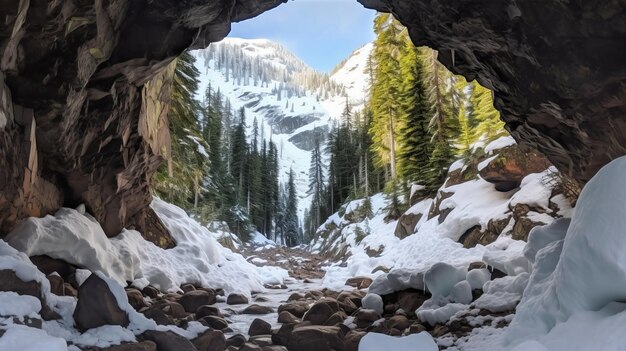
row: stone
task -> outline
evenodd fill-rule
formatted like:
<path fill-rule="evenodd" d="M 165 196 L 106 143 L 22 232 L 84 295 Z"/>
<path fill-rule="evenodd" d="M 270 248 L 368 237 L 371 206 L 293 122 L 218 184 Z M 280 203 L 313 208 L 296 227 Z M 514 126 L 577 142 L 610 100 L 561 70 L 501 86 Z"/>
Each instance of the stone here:
<path fill-rule="evenodd" d="M 264 306 L 256 304 L 252 304 L 246 308 L 240 313 L 243 314 L 260 315 L 272 313 L 275 311 L 270 307 L 268 306 Z"/>
<path fill-rule="evenodd" d="M 146 317 L 153 320 L 159 325 L 173 325 L 175 324 L 174 320 L 159 308 L 157 307 L 153 307 L 155 308 L 150 308 L 142 312 Z"/>
<path fill-rule="evenodd" d="M 108 284 L 96 274 L 91 274 L 80 287 L 78 291 L 78 300 L 73 316 L 77 329 L 83 331 L 105 325 L 119 325 L 124 327 L 128 326 L 129 322 L 128 314 L 118 306 L 116 298 L 110 290 Z"/>
<path fill-rule="evenodd" d="M 182 284 L 180 287 L 181 290 L 185 293 L 196 290 L 196 287 L 194 285 L 190 284 Z"/>
<path fill-rule="evenodd" d="M 239 350 L 240 351 L 262 351 L 262 348 L 259 346 L 252 343 L 246 343 L 240 347 Z"/>
<path fill-rule="evenodd" d="M 322 325 L 335 313 L 339 310 L 339 306 L 336 300 L 325 299 L 319 301 L 312 305 L 310 309 L 306 313 L 303 317 L 303 321 L 308 321 L 315 325 Z"/>
<path fill-rule="evenodd" d="M 222 317 L 222 313 L 220 311 L 218 307 L 207 305 L 203 305 L 205 306 L 201 306 L 196 310 L 195 314 L 197 319 L 200 319 L 206 316 L 211 316 L 209 315 L 215 316 Z"/>
<path fill-rule="evenodd" d="M 63 285 L 64 293 L 65 296 L 77 297 L 78 295 L 78 291 L 69 283 L 65 282 Z"/>
<path fill-rule="evenodd" d="M 500 191 L 507 192 L 519 187 L 522 179 L 529 174 L 542 172 L 551 166 L 550 162 L 541 154 L 531 148 L 527 145 L 522 144 L 520 145 L 516 144 L 493 152 L 498 155 L 487 164 L 479 170 L 480 177 L 486 181 L 495 184 L 496 190 Z"/>
<path fill-rule="evenodd" d="M 52 293 L 58 296 L 65 296 L 64 282 L 62 277 L 57 274 L 48 274 L 46 277 L 50 283 L 51 293 Z"/>
<path fill-rule="evenodd" d="M 158 289 L 152 286 L 149 285 L 142 289 L 142 291 L 143 295 L 147 296 L 153 299 L 157 299 L 158 298 L 160 293 Z"/>
<path fill-rule="evenodd" d="M 397 303 L 398 307 L 400 308 L 410 315 L 414 315 L 414 311 L 422 305 L 430 296 L 419 290 L 409 289 L 402 291 L 398 292 Z"/>
<path fill-rule="evenodd" d="M 313 290 L 309 290 L 304 294 L 305 299 L 310 299 L 317 300 L 323 297 L 324 295 L 321 291 Z"/>
<path fill-rule="evenodd" d="M 358 289 L 365 289 L 369 288 L 369 287 L 373 281 L 371 278 L 367 277 L 356 277 L 352 278 L 349 278 L 345 283 L 345 285 L 357 288 Z"/>
<path fill-rule="evenodd" d="M 16 274 L 13 270 L 8 269 L 0 270 L 0 291 L 11 291 L 15 292 L 20 295 L 28 295 L 36 297 L 42 301 L 41 288 L 39 283 L 33 280 L 26 282 L 22 281 Z"/>
<path fill-rule="evenodd" d="M 207 305 L 211 305 L 216 303 L 216 297 L 214 294 L 212 295 L 208 292 L 204 290 L 193 290 L 186 293 L 180 298 L 179 303 L 182 305 L 186 312 L 192 313 L 196 311 L 200 306 Z"/>
<path fill-rule="evenodd" d="M 224 351 L 226 348 L 226 340 L 224 334 L 220 331 L 212 330 L 208 330 L 203 333 L 191 341 L 192 343 L 198 351 Z"/>
<path fill-rule="evenodd" d="M 249 342 L 258 346 L 262 347 L 269 346 L 273 345 L 271 337 L 271 336 L 268 332 L 268 334 L 257 335 L 253 336 L 250 337 Z"/>
<path fill-rule="evenodd" d="M 289 351 L 284 346 L 276 345 L 272 345 L 270 346 L 266 346 L 262 347 L 262 351 Z"/>
<path fill-rule="evenodd" d="M 226 340 L 226 345 L 229 346 L 239 347 L 245 343 L 247 342 L 246 337 L 241 334 L 237 334 L 230 337 Z"/>
<path fill-rule="evenodd" d="M 324 325 L 331 326 L 342 324 L 348 316 L 345 312 L 340 310 L 336 312 L 327 319 L 324 323 Z"/>
<path fill-rule="evenodd" d="M 275 344 L 285 346 L 290 350 L 307 351 L 344 351 L 346 348 L 344 340 L 345 332 L 339 327 L 333 326 L 307 325 L 303 323 L 300 325 L 283 325 L 276 334 L 273 334 L 272 339 Z"/>
<path fill-rule="evenodd" d="M 391 329 L 396 329 L 402 331 L 403 331 L 410 326 L 411 326 L 412 322 L 405 316 L 401 315 L 395 315 L 386 320 L 387 327 Z"/>
<path fill-rule="evenodd" d="M 350 331 L 345 335 L 345 339 L 346 351 L 358 351 L 358 349 L 359 343 L 361 339 L 367 333 L 360 331 Z"/>
<path fill-rule="evenodd" d="M 304 299 L 304 295 L 303 295 L 299 293 L 292 293 L 287 300 L 287 302 L 296 301 Z"/>
<path fill-rule="evenodd" d="M 202 318 L 198 320 L 203 324 L 215 329 L 220 330 L 226 329 L 228 326 L 228 324 L 225 319 L 221 318 L 221 317 L 209 315 L 209 316 L 202 317 Z"/>
<path fill-rule="evenodd" d="M 143 308 L 148 306 L 144 298 L 142 293 L 138 289 L 132 288 L 127 288 L 126 291 L 127 297 L 130 304 L 134 309 L 138 311 Z"/>
<path fill-rule="evenodd" d="M 157 351 L 157 346 L 154 342 L 150 341 L 143 341 L 135 343 L 128 343 L 112 346 L 105 348 L 100 348 L 92 347 L 82 348 L 82 351 Z"/>
<path fill-rule="evenodd" d="M 161 308 L 164 313 L 174 318 L 183 318 L 187 316 L 187 313 L 182 305 L 176 302 L 171 301 L 167 300 L 164 300 L 164 306 Z"/>
<path fill-rule="evenodd" d="M 449 330 L 448 326 L 444 325 L 438 325 L 434 327 L 434 329 L 429 333 L 435 338 L 437 338 L 442 336 L 448 333 L 450 331 Z"/>
<path fill-rule="evenodd" d="M 360 328 L 366 328 L 376 321 L 382 318 L 380 314 L 377 311 L 369 309 L 361 309 L 356 312 L 355 319 L 356 324 Z"/>
<path fill-rule="evenodd" d="M 250 325 L 248 333 L 251 336 L 262 335 L 266 335 L 271 333 L 271 325 L 267 322 L 261 319 L 257 318 L 255 319 L 254 319 Z"/>
<path fill-rule="evenodd" d="M 173 332 L 169 331 L 165 331 L 147 330 L 138 337 L 144 340 L 149 340 L 155 343 L 158 351 L 198 351 L 194 345 L 190 341 L 183 337 Z"/>
<path fill-rule="evenodd" d="M 398 220 L 394 233 L 395 236 L 401 239 L 403 239 L 408 236 L 413 234 L 415 231 L 415 227 L 424 214 L 420 213 L 403 213 Z"/>
<path fill-rule="evenodd" d="M 75 272 L 76 268 L 70 264 L 62 260 L 52 258 L 46 255 L 37 255 L 29 257 L 29 258 L 34 265 L 43 273 L 48 276 L 49 275 L 56 272 L 59 276 L 65 280 L 67 277 Z"/>
<path fill-rule="evenodd" d="M 228 295 L 227 300 L 227 304 L 231 305 L 244 304 L 248 304 L 249 300 L 246 296 L 242 294 L 233 293 Z"/>
<path fill-rule="evenodd" d="M 295 316 L 291 313 L 287 311 L 284 310 L 279 313 L 278 318 L 278 322 L 281 323 L 288 323 L 288 324 L 292 323 L 296 323 L 300 322 L 296 316 Z"/>

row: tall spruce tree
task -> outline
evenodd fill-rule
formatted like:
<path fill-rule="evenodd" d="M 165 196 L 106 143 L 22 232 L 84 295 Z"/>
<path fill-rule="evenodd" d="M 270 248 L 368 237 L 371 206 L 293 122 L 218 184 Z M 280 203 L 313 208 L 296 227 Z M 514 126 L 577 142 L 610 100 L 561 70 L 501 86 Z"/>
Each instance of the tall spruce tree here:
<path fill-rule="evenodd" d="M 295 184 L 295 176 L 293 170 L 290 168 L 287 186 L 287 194 L 285 208 L 285 216 L 284 220 L 285 230 L 284 234 L 285 236 L 286 245 L 290 247 L 296 246 L 300 243 L 299 236 L 300 238 L 299 223 L 297 209 L 297 196 Z"/>

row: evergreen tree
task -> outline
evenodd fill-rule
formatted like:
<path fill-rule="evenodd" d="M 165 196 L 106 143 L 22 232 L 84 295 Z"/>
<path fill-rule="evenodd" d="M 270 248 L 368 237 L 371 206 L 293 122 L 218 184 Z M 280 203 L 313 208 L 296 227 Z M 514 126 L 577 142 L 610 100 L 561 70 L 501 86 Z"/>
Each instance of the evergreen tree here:
<path fill-rule="evenodd" d="M 293 170 L 290 169 L 288 182 L 287 185 L 287 197 L 285 207 L 285 233 L 284 231 L 286 245 L 290 247 L 296 246 L 300 243 L 299 236 L 299 227 L 297 209 L 297 197 L 295 185 L 295 176 Z"/>
<path fill-rule="evenodd" d="M 500 113 L 494 108 L 493 103 L 492 92 L 488 89 L 480 85 L 478 82 L 474 81 L 472 84 L 472 93 L 470 97 L 470 102 L 472 106 L 472 116 L 477 122 L 477 128 L 476 133 L 488 141 L 493 140 L 498 137 L 506 134 L 504 127 L 504 123 L 500 118 Z"/>
<path fill-rule="evenodd" d="M 321 145 L 320 136 L 317 132 L 314 137 L 314 147 L 312 151 L 309 170 L 309 186 L 307 195 L 312 196 L 312 200 L 310 214 L 312 217 L 310 221 L 313 227 L 316 228 L 320 226 L 322 218 L 322 212 L 324 188 L 324 168 L 321 151 Z"/>

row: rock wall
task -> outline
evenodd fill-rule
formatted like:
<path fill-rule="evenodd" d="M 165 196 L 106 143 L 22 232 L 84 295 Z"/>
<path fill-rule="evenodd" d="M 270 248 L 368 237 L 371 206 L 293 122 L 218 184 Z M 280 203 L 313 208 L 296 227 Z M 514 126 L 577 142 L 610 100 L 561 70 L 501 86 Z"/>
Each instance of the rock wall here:
<path fill-rule="evenodd" d="M 123 227 L 136 228 L 161 247 L 170 247 L 174 242 L 150 207 L 149 179 L 169 152 L 169 135 L 167 117 L 170 82 L 173 70 L 172 60 L 189 46 L 203 47 L 224 37 L 230 30 L 231 22 L 246 19 L 278 5 L 282 0 L 235 1 L 167 0 L 155 1 L 141 0 L 17 0 L 0 3 L 0 156 L 0 236 L 9 232 L 22 218 L 52 213 L 62 205 L 73 206 L 84 203 L 110 236 L 117 235 Z"/>
<path fill-rule="evenodd" d="M 583 182 L 595 174 L 599 168 L 613 159 L 626 153 L 626 4 L 623 0 L 567 1 L 466 0 L 462 1 L 430 0 L 357 0 L 367 7 L 392 13 L 407 27 L 414 43 L 439 50 L 439 60 L 453 72 L 478 81 L 495 92 L 495 105 L 500 111 L 510 133 L 519 141 L 526 141 L 545 154 L 562 171 Z"/>

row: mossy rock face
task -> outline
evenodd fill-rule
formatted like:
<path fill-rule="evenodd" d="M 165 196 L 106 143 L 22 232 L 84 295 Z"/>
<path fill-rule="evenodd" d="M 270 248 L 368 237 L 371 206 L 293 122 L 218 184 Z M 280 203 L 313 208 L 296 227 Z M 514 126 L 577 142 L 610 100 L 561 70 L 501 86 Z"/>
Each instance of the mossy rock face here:
<path fill-rule="evenodd" d="M 497 190 L 505 192 L 515 189 L 519 186 L 523 178 L 532 173 L 539 173 L 549 168 L 551 164 L 545 156 L 525 145 L 513 145 L 497 151 L 498 155 L 483 168 L 477 171 L 481 178 L 496 185 Z"/>

